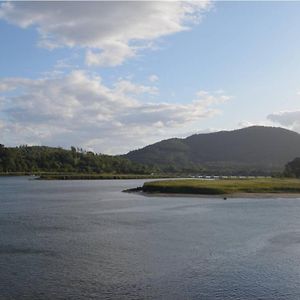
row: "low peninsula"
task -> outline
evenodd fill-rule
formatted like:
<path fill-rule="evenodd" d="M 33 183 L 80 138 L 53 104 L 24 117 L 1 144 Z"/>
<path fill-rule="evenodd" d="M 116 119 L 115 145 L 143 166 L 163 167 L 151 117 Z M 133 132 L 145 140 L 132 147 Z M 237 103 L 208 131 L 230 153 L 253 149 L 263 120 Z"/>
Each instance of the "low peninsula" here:
<path fill-rule="evenodd" d="M 291 195 L 300 194 L 300 179 L 290 178 L 260 178 L 250 179 L 246 178 L 246 179 L 193 179 L 168 180 L 164 180 L 145 182 L 143 186 L 135 189 L 126 190 L 126 192 L 138 192 L 162 194 L 182 194 L 205 195 L 234 195 L 247 194 L 251 195 L 258 194 L 286 194 Z"/>

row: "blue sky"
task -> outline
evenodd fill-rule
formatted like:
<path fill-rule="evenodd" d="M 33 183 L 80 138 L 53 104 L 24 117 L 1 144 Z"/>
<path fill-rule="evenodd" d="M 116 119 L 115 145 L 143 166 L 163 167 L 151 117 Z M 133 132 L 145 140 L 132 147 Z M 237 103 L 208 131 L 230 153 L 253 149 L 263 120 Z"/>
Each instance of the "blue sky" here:
<path fill-rule="evenodd" d="M 46 4 L 38 3 L 0 2 L 0 114 L 1 142 L 7 145 L 30 144 L 42 144 L 67 147 L 73 145 L 106 153 L 123 153 L 165 138 L 186 136 L 195 133 L 238 128 L 255 124 L 285 127 L 300 132 L 300 38 L 300 2 L 214 2 L 204 1 L 197 3 L 122 2 L 104 3 L 81 3 L 73 4 L 54 2 Z M 109 16 L 100 22 L 101 14 Z"/>

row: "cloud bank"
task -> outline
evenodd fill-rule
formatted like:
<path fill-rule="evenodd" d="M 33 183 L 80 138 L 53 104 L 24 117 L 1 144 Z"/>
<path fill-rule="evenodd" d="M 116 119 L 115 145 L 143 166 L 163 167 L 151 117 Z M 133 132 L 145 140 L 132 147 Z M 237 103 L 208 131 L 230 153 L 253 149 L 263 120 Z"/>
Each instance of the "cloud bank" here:
<path fill-rule="evenodd" d="M 18 78 L 7 78 L 0 80 L 0 99 L 1 139 L 8 141 L 12 144 L 28 143 L 33 144 L 48 144 L 68 147 L 72 144 L 81 146 L 105 153 L 122 153 L 158 140 L 187 131 L 204 119 L 219 113 L 217 106 L 229 100 L 230 97 L 221 92 L 210 93 L 203 91 L 197 92 L 194 100 L 184 103 L 177 103 L 150 101 L 151 97 L 156 97 L 159 91 L 155 86 L 146 86 L 126 80 L 119 80 L 113 86 L 108 86 L 103 83 L 100 77 L 81 70 L 71 72 L 63 77 L 34 79 Z"/>
<path fill-rule="evenodd" d="M 152 48 L 152 42 L 164 36 L 187 30 L 191 24 L 199 22 L 203 13 L 209 9 L 211 5 L 209 0 L 202 1 L 118 1 L 103 1 L 87 2 L 49 1 L 32 2 L 28 1 L 20 2 L 5 2 L 0 5 L 0 18 L 18 26 L 22 28 L 35 27 L 39 34 L 39 45 L 51 49 L 58 47 L 78 47 L 86 49 L 86 63 L 89 65 L 114 66 L 122 64 L 125 60 L 134 56 L 142 49 Z"/>
<path fill-rule="evenodd" d="M 282 126 L 290 128 L 290 129 L 295 131 L 300 132 L 300 110 L 295 110 L 297 111 L 283 111 L 275 113 L 270 114 L 267 118 L 271 121 L 275 123 L 279 124 Z"/>
<path fill-rule="evenodd" d="M 64 73 L 59 69 L 72 70 L 69 60 L 59 60 L 55 67 L 57 72 L 49 72 L 48 77 L 35 79 L 23 78 L 0 78 L 0 139 L 13 145 L 23 143 L 57 145 L 68 147 L 72 144 L 104 153 L 122 153 L 164 138 L 181 135 L 185 132 L 191 132 L 200 121 L 219 113 L 217 106 L 230 99 L 222 91 L 214 92 L 198 91 L 193 99 L 182 99 L 183 103 L 158 102 L 159 89 L 154 85 L 160 81 L 156 73 L 149 76 L 147 85 L 138 84 L 129 80 L 122 79 L 109 86 L 104 84 L 101 77 L 86 71 L 80 70 Z M 44 1 L 4 2 L 0 3 L 0 19 L 25 29 L 30 27 L 36 29 L 39 37 L 38 45 L 50 50 L 61 47 L 73 49 L 84 49 L 86 66 L 116 66 L 137 55 L 144 49 L 151 49 L 155 47 L 155 43 L 165 36 L 188 30 L 200 21 L 204 13 L 211 8 L 210 0 L 198 1 L 98 1 L 92 2 Z"/>

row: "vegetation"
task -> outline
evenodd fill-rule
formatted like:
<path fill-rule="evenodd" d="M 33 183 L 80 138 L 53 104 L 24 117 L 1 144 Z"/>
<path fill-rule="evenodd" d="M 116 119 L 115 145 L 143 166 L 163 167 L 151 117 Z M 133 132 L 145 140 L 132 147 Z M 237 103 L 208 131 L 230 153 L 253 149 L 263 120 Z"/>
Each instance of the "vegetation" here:
<path fill-rule="evenodd" d="M 158 193 L 193 194 L 199 194 L 212 195 L 225 194 L 248 193 L 300 193 L 300 179 L 260 178 L 258 179 L 232 179 L 210 180 L 193 179 L 171 180 L 167 180 L 148 182 L 144 183 L 142 190 L 145 192 Z"/>
<path fill-rule="evenodd" d="M 212 175 L 273 175 L 274 172 L 282 172 L 286 163 L 300 154 L 300 135 L 295 132 L 280 128 L 258 126 L 254 126 L 237 130 L 193 135 L 184 139 L 175 138 L 162 141 L 138 150 L 129 152 L 125 157 L 132 161 L 160 168 L 162 171 L 169 172 Z"/>
<path fill-rule="evenodd" d="M 52 174 L 46 173 L 48 174 L 41 174 L 39 178 L 37 179 L 44 180 L 99 180 L 99 179 L 103 180 L 116 179 L 140 179 L 159 178 L 169 178 L 173 176 L 162 175 L 158 174 L 157 175 L 129 174 L 68 174 Z"/>
<path fill-rule="evenodd" d="M 296 133 L 280 128 L 261 127 L 257 126 L 229 132 L 221 132 L 210 134 L 196 135 L 183 139 L 172 139 L 160 142 L 130 153 L 124 156 L 114 156 L 98 154 L 73 147 L 69 150 L 58 148 L 42 146 L 31 146 L 7 147 L 0 144 L 0 175 L 27 175 L 32 174 L 41 175 L 41 179 L 99 179 L 122 178 L 136 178 L 151 178 L 196 175 L 239 175 L 248 176 L 265 175 L 273 175 L 300 178 L 300 158 L 295 159 L 287 164 L 282 174 L 283 160 L 288 161 L 299 154 L 300 148 L 300 135 Z"/>
<path fill-rule="evenodd" d="M 12 173 L 21 175 L 25 174 L 45 172 L 66 173 L 93 174 L 109 173 L 120 174 L 148 174 L 154 172 L 154 168 L 147 167 L 142 165 L 117 156 L 112 156 L 100 154 L 97 154 L 73 147 L 69 150 L 58 148 L 39 146 L 4 147 L 4 145 L 0 145 L 0 173 L 5 174 L 12 174 Z"/>
<path fill-rule="evenodd" d="M 288 163 L 285 167 L 284 175 L 287 177 L 293 177 L 300 178 L 300 157 L 296 158 L 292 161 Z"/>

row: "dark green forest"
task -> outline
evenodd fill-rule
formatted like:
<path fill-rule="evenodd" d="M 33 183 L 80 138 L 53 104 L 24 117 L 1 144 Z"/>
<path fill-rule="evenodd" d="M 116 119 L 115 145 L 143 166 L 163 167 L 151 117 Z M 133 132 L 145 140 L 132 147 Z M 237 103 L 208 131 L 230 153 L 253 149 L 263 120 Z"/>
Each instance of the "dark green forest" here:
<path fill-rule="evenodd" d="M 69 150 L 58 148 L 42 146 L 32 146 L 6 147 L 0 143 L 0 172 L 4 173 L 15 172 L 37 173 L 38 172 L 81 173 L 94 173 L 137 174 L 148 174 L 153 172 L 152 168 L 142 165 L 138 163 L 132 162 L 127 159 L 116 156 L 98 154 L 73 147 Z"/>
<path fill-rule="evenodd" d="M 211 133 L 197 134 L 182 139 L 174 138 L 162 141 L 128 153 L 124 157 L 138 163 L 155 166 L 159 167 L 162 171 L 172 173 L 176 172 L 195 173 L 217 175 L 270 175 L 283 172 L 286 163 L 300 155 L 300 136 L 298 133 L 282 128 L 258 126 L 254 126 L 231 131 L 223 131 Z"/>
<path fill-rule="evenodd" d="M 186 139 L 174 139 L 162 141 L 139 150 L 120 156 L 114 156 L 96 153 L 73 147 L 69 150 L 58 147 L 32 146 L 6 147 L 0 143 L 0 174 L 16 173 L 38 174 L 36 173 L 81 174 L 91 175 L 100 174 L 129 174 L 146 175 L 153 174 L 154 176 L 166 174 L 184 175 L 228 175 L 275 176 L 300 177 L 300 138 L 299 134 L 278 128 L 253 127 L 236 131 L 192 136 Z"/>
<path fill-rule="evenodd" d="M 300 157 L 299 157 L 297 158 L 296 158 L 292 161 L 288 163 L 287 164 L 285 167 L 284 175 L 288 177 L 293 177 L 300 178 Z"/>

